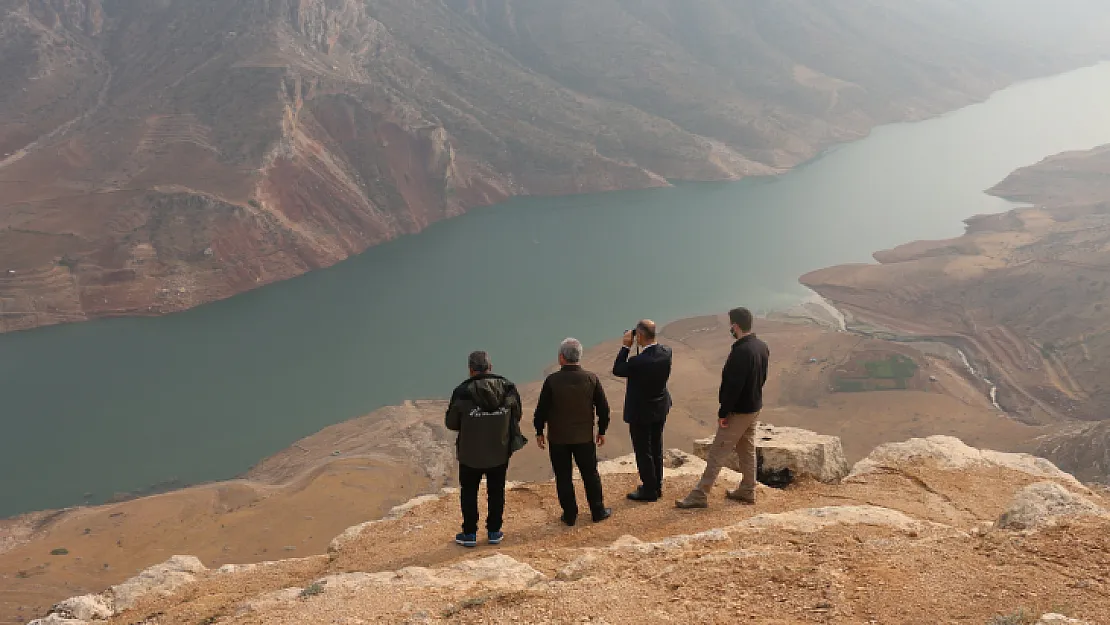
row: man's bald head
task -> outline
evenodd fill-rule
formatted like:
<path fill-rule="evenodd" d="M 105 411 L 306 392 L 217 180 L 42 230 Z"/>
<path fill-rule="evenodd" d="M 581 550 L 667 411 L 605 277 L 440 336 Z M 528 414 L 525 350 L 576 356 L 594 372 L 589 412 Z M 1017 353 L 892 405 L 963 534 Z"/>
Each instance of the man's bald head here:
<path fill-rule="evenodd" d="M 643 319 L 638 323 L 636 328 L 641 344 L 649 344 L 655 341 L 656 337 L 656 326 L 655 322 L 649 319 Z"/>

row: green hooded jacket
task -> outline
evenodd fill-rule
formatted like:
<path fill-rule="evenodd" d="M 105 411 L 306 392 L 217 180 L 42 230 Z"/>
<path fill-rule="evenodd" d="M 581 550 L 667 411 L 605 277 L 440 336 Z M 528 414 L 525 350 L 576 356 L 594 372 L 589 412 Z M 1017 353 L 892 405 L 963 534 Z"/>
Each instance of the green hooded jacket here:
<path fill-rule="evenodd" d="M 446 415 L 446 428 L 457 432 L 457 457 L 460 464 L 475 469 L 484 469 L 497 467 L 508 464 L 510 454 L 510 422 L 519 424 L 522 414 L 521 398 L 514 384 L 501 376 L 490 374 L 479 374 L 462 383 L 454 390 Z"/>

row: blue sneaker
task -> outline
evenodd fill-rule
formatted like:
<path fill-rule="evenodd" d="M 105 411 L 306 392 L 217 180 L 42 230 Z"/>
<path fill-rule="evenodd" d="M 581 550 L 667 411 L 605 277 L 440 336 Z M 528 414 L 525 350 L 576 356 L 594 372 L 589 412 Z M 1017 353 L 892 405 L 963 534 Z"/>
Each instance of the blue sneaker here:
<path fill-rule="evenodd" d="M 472 548 L 477 546 L 477 534 L 470 534 L 460 533 L 456 535 L 455 540 L 456 544 L 466 547 Z"/>
<path fill-rule="evenodd" d="M 489 544 L 493 545 L 497 545 L 501 543 L 504 537 L 504 532 L 498 531 L 495 532 L 491 531 L 488 534 L 488 540 Z"/>

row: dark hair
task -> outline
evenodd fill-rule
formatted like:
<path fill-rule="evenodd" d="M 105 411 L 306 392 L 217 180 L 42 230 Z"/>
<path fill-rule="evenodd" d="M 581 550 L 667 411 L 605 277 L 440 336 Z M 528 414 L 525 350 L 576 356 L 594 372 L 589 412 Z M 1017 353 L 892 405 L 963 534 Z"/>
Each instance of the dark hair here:
<path fill-rule="evenodd" d="M 753 315 L 747 308 L 739 307 L 729 311 L 729 318 L 731 323 L 739 326 L 743 333 L 751 332 L 753 325 Z"/>
<path fill-rule="evenodd" d="M 487 352 L 483 351 L 473 351 L 468 358 L 468 366 L 469 370 L 475 373 L 487 373 L 491 368 L 491 364 Z"/>

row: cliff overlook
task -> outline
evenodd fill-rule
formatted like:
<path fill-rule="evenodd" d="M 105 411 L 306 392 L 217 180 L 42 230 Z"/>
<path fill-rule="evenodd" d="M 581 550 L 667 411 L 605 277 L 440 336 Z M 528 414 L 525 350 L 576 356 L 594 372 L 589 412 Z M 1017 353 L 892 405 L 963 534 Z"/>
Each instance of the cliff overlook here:
<path fill-rule="evenodd" d="M 455 530 L 458 501 L 453 489 L 410 501 L 381 520 L 352 527 L 334 540 L 327 555 L 210 570 L 194 557 L 176 556 L 103 593 L 65 600 L 36 625 L 107 623 L 185 624 L 252 623 L 582 623 L 751 622 L 772 623 L 1103 623 L 1110 617 L 1106 572 L 1110 566 L 1106 500 L 1048 462 L 1031 456 L 976 450 L 951 437 L 933 437 L 880 446 L 835 484 L 804 478 L 783 491 L 760 487 L 755 507 L 727 502 L 719 492 L 708 511 L 681 511 L 662 502 L 646 505 L 618 500 L 612 520 L 570 528 L 560 526 L 553 483 L 515 483 L 508 492 L 508 537 L 502 545 L 465 550 L 447 540 Z M 704 465 L 698 458 L 677 451 L 669 453 L 666 493 L 685 493 Z M 601 467 L 609 494 L 621 493 L 635 485 L 634 461 L 620 457 Z M 799 469 L 818 470 L 799 447 L 790 457 Z M 739 477 L 726 470 L 725 481 Z"/>
<path fill-rule="evenodd" d="M 922 118 L 968 104 L 1015 80 L 1075 67 L 1100 58 L 1109 8 L 1096 0 L 985 2 L 973 10 L 951 0 L 923 0 L 896 6 L 807 0 L 764 3 L 592 0 L 439 0 L 431 2 L 329 0 L 2 0 L 0 15 L 0 332 L 109 315 L 169 313 L 332 264 L 374 245 L 475 207 L 523 194 L 555 194 L 665 185 L 668 179 L 709 180 L 778 173 L 839 142 L 859 138 L 879 123 Z"/>

